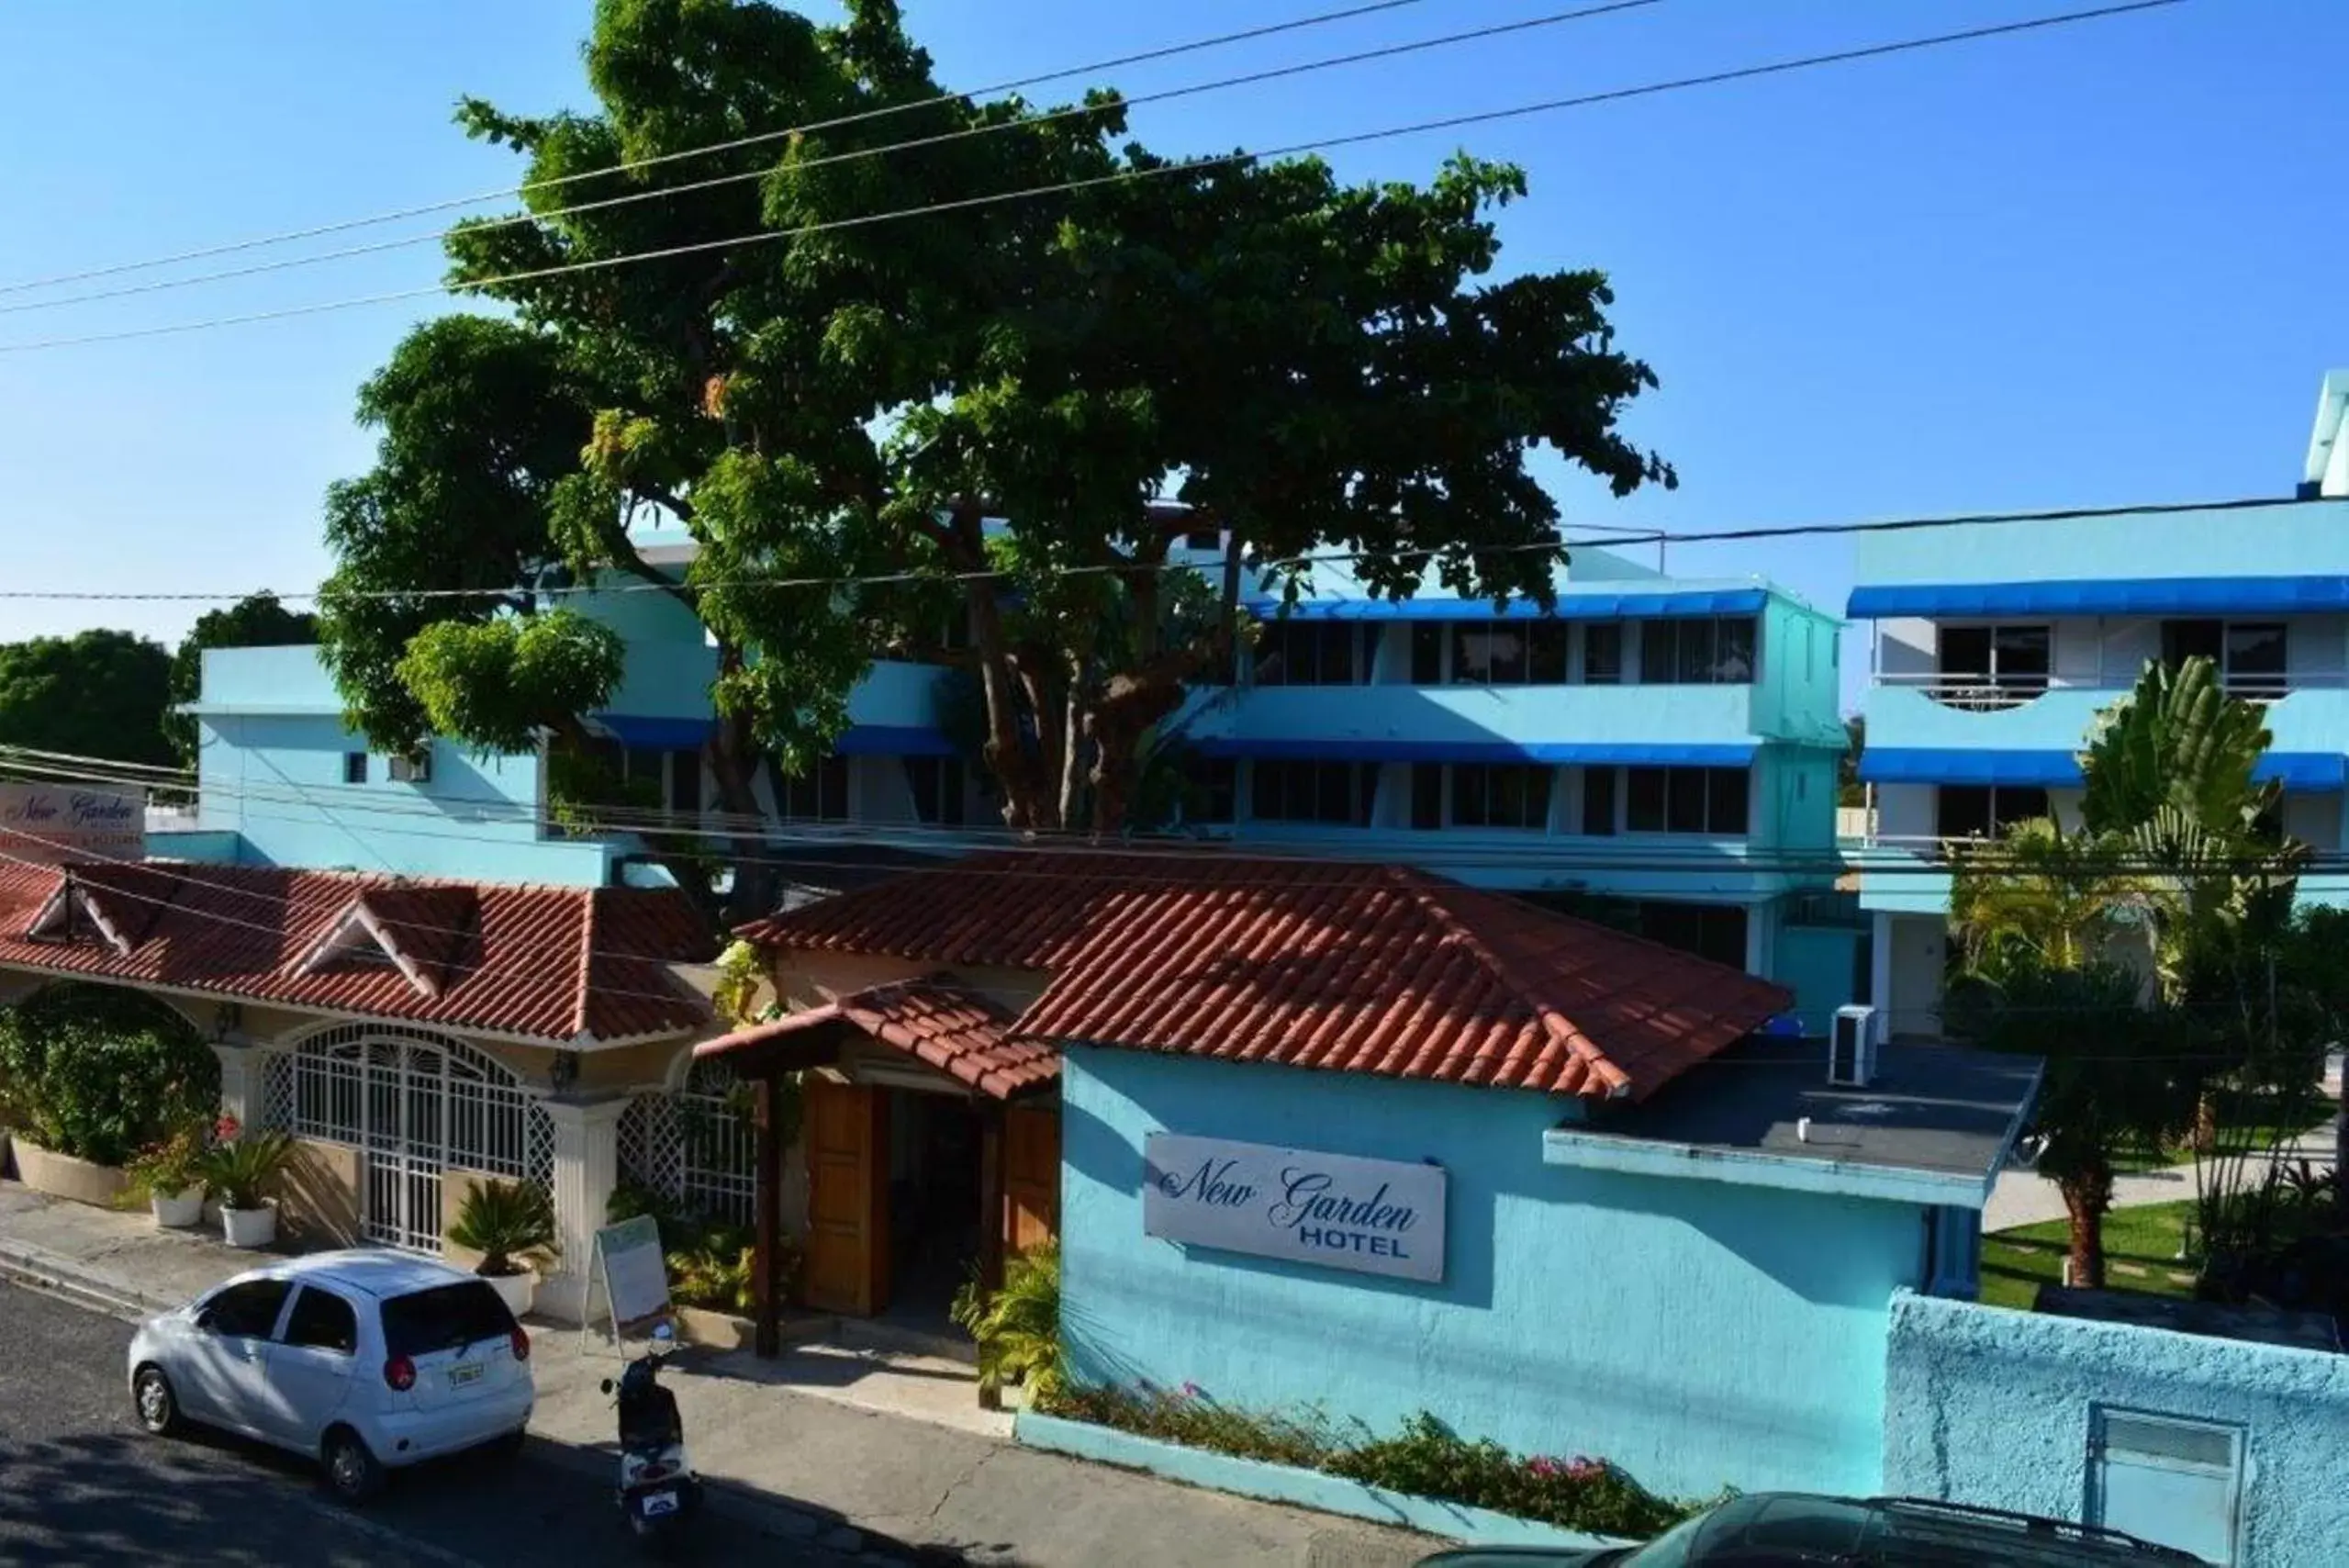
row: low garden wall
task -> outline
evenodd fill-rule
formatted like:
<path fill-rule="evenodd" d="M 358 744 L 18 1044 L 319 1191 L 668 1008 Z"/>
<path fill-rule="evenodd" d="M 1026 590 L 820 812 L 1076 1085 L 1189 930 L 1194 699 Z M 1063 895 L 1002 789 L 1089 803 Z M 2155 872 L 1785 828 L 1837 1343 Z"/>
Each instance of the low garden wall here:
<path fill-rule="evenodd" d="M 1894 1302 L 1886 1366 L 1885 1490 L 2112 1525 L 2145 1533 L 2150 1524 L 2186 1532 L 2232 1531 L 2234 1562 L 2266 1568 L 2338 1568 L 2349 1520 L 2349 1356 L 2003 1309 L 1903 1293 Z M 2112 1444 L 2097 1452 L 2100 1431 L 2133 1417 L 2196 1424 L 2179 1455 L 2192 1465 L 2233 1448 L 2232 1518 L 2225 1518 L 2226 1479 L 2156 1464 L 2116 1473 Z M 2174 1540 L 2211 1555 L 2207 1535 Z"/>

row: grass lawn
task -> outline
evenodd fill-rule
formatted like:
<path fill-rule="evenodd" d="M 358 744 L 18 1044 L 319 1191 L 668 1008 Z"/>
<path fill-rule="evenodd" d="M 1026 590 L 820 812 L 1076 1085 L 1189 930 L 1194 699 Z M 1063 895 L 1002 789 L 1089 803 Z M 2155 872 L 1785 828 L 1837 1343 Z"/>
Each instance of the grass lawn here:
<path fill-rule="evenodd" d="M 2179 1297 L 2192 1294 L 2194 1271 L 2176 1258 L 2194 1204 L 2189 1200 L 2109 1211 L 2104 1220 L 2108 1287 Z M 2030 1311 L 2041 1283 L 2059 1284 L 2069 1243 L 2069 1222 L 2061 1219 L 1994 1233 L 1984 1238 L 1979 1299 L 1985 1304 Z"/>
<path fill-rule="evenodd" d="M 2302 1136 L 2330 1125 L 2337 1108 L 2313 1085 L 2288 1099 L 2267 1095 L 2255 1096 L 2246 1107 L 2250 1145 L 2255 1151 L 2275 1145 L 2287 1145 Z M 2189 1140 L 2166 1150 L 2135 1148 L 2118 1151 L 2112 1160 L 2118 1173 L 2139 1173 L 2188 1164 L 2196 1158 Z M 2240 1111 L 2227 1119 L 2231 1129 L 2241 1128 Z"/>

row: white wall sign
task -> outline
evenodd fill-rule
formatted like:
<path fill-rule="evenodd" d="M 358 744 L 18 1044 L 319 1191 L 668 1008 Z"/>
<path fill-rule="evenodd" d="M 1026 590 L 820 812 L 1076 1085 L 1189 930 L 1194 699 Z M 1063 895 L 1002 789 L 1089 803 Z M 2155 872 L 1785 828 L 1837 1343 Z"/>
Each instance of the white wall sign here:
<path fill-rule="evenodd" d="M 1379 1160 L 1163 1133 L 1146 1137 L 1143 1204 L 1145 1234 L 1173 1241 L 1427 1282 L 1442 1280 L 1445 1256 L 1446 1171 L 1437 1165 Z"/>
<path fill-rule="evenodd" d="M 141 860 L 145 856 L 143 799 L 135 795 L 48 784 L 0 783 L 0 857 L 53 866 L 73 860 Z"/>
<path fill-rule="evenodd" d="M 594 1321 L 593 1291 L 600 1282 L 616 1338 L 623 1338 L 632 1330 L 669 1316 L 671 1310 L 663 1249 L 656 1221 L 647 1215 L 598 1229 L 595 1235 L 589 1276 L 589 1295 L 583 1316 L 583 1334 Z"/>

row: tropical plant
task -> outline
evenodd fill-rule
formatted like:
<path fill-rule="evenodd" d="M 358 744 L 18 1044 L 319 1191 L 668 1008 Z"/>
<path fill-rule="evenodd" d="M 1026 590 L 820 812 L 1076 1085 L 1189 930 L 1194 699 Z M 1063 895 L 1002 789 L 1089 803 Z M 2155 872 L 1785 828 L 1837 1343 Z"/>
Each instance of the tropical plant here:
<path fill-rule="evenodd" d="M 2034 819 L 2016 823 L 1996 841 L 1952 849 L 1952 919 L 1959 933 L 1964 968 L 1973 974 L 1994 977 L 2019 958 L 2053 969 L 2075 969 L 2102 956 L 2121 930 L 2150 922 L 2155 891 L 2132 868 L 2122 845 L 2114 839 L 2065 830 L 2056 819 Z"/>
<path fill-rule="evenodd" d="M 488 1277 L 507 1277 L 526 1273 L 556 1254 L 558 1233 L 554 1209 L 544 1187 L 523 1181 L 492 1180 L 475 1184 L 462 1202 L 455 1223 L 449 1227 L 446 1238 L 456 1246 L 482 1255 L 475 1272 Z"/>
<path fill-rule="evenodd" d="M 9 1084 L 10 1116 L 19 1131 L 44 1148 L 105 1165 L 117 1167 L 188 1119 L 207 1115 L 218 1096 L 218 1059 L 185 1019 L 160 1002 L 134 991 L 90 984 L 52 984 L 0 1014 L 0 1077 Z"/>
<path fill-rule="evenodd" d="M 1010 1383 L 1025 1386 L 1032 1400 L 1049 1401 L 1068 1384 L 1067 1361 L 1061 1336 L 1060 1257 L 1057 1243 L 1047 1243 L 1008 1260 L 1001 1288 L 990 1294 L 983 1291 L 976 1278 L 966 1283 L 950 1308 L 953 1320 L 971 1335 L 978 1346 L 979 1380 L 982 1390 L 993 1394 Z"/>
<path fill-rule="evenodd" d="M 678 1305 L 738 1315 L 753 1312 L 756 1305 L 756 1251 L 755 1244 L 733 1238 L 705 1238 L 692 1248 L 668 1252 L 664 1259 L 669 1274 L 671 1297 Z"/>
<path fill-rule="evenodd" d="M 184 1118 L 167 1136 L 141 1149 L 123 1167 L 126 1178 L 125 1201 L 135 1205 L 155 1196 L 174 1197 L 202 1186 L 202 1165 L 210 1143 L 211 1123 L 204 1118 L 191 1115 Z"/>
<path fill-rule="evenodd" d="M 215 1126 L 215 1140 L 196 1167 L 207 1195 L 229 1210 L 251 1211 L 263 1206 L 293 1158 L 294 1141 L 285 1133 L 274 1130 L 253 1132 L 241 1128 L 234 1117 L 222 1116 Z"/>

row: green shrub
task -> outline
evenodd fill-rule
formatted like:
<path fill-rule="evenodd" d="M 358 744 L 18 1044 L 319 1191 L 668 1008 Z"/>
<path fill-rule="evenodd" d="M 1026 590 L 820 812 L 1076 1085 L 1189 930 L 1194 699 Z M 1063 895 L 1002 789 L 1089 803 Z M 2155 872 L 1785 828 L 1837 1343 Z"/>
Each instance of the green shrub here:
<path fill-rule="evenodd" d="M 1060 1338 L 1060 1270 L 1057 1246 L 1048 1243 L 1008 1260 L 1002 1288 L 990 1295 L 981 1294 L 975 1278 L 958 1293 L 950 1311 L 954 1320 L 972 1336 L 978 1346 L 981 1389 L 993 1393 L 1008 1383 L 1025 1385 L 1033 1399 L 1049 1401 L 1066 1386 L 1065 1359 Z"/>
<path fill-rule="evenodd" d="M 1639 1539 L 1653 1535 L 1719 1501 L 1680 1502 L 1657 1496 L 1609 1462 L 1590 1458 L 1516 1455 L 1494 1441 L 1465 1439 L 1424 1411 L 1384 1438 L 1358 1426 L 1349 1433 L 1337 1432 L 1317 1410 L 1298 1417 L 1222 1405 L 1193 1384 L 1169 1391 L 1145 1383 L 1135 1388 L 1062 1386 L 1038 1404 L 1047 1413 L 1247 1459 L 1321 1471 L 1390 1490 L 1474 1506 L 1595 1534 Z"/>
<path fill-rule="evenodd" d="M 232 1117 L 223 1116 L 216 1126 L 216 1140 L 199 1159 L 196 1169 L 207 1194 L 228 1209 L 249 1211 L 263 1206 L 296 1151 L 292 1139 L 281 1131 L 253 1132 L 240 1128 Z"/>
<path fill-rule="evenodd" d="M 468 1192 L 446 1237 L 453 1245 L 483 1255 L 475 1271 L 485 1277 L 509 1277 L 525 1272 L 536 1262 L 550 1258 L 556 1250 L 558 1225 L 547 1190 L 532 1182 L 492 1180 L 480 1182 Z"/>
<path fill-rule="evenodd" d="M 755 1307 L 755 1238 L 748 1227 L 693 1211 L 663 1193 L 630 1182 L 617 1188 L 607 1204 L 606 1223 L 618 1224 L 632 1218 L 649 1216 L 657 1224 L 672 1301 L 675 1305 L 745 1315 Z M 781 1242 L 777 1265 L 778 1295 L 788 1297 L 795 1286 L 800 1264 L 800 1251 L 786 1239 Z"/>
<path fill-rule="evenodd" d="M 208 1117 L 218 1100 L 218 1067 L 211 1049 L 182 1017 L 151 998 L 115 988 L 75 983 L 51 986 L 0 1014 L 0 1073 L 9 1083 L 10 1115 L 28 1137 L 46 1149 L 106 1165 L 121 1166 L 140 1149 L 162 1140 L 193 1117 Z"/>

